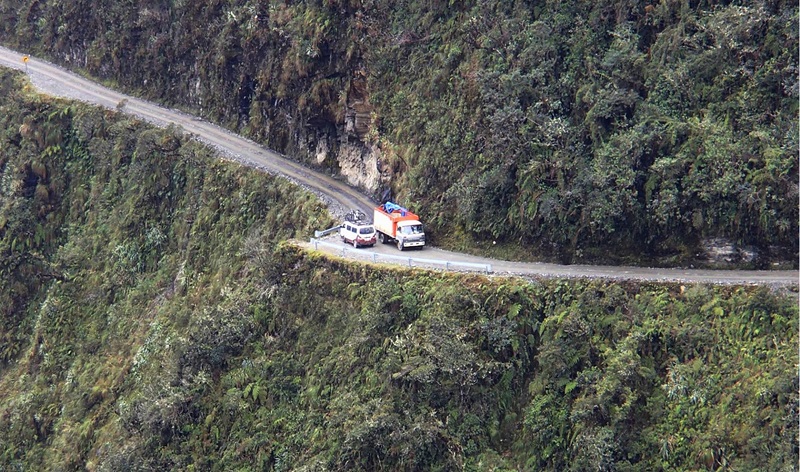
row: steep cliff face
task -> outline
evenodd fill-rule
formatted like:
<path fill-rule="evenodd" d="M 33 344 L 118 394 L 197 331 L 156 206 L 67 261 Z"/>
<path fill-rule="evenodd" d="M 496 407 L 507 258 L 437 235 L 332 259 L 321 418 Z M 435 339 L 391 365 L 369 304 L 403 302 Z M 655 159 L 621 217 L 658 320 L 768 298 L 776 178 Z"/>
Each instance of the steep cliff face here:
<path fill-rule="evenodd" d="M 382 170 L 381 162 L 383 158 L 380 145 L 376 140 L 377 130 L 373 121 L 374 108 L 369 102 L 369 94 L 363 71 L 358 71 L 355 78 L 350 82 L 344 105 L 343 124 L 336 134 L 317 133 L 316 142 L 309 140 L 309 147 L 316 145 L 314 154 L 317 164 L 326 165 L 330 161 L 334 161 L 339 174 L 343 176 L 349 184 L 366 190 L 373 195 L 377 195 L 378 190 L 389 186 L 391 182 L 391 174 Z"/>
<path fill-rule="evenodd" d="M 194 359 L 220 366 L 253 335 L 246 293 L 266 295 L 270 282 L 262 276 L 253 277 L 254 266 L 270 267 L 277 242 L 332 224 L 320 202 L 288 182 L 220 161 L 210 150 L 182 136 L 177 129 L 158 130 L 116 113 L 31 94 L 21 77 L 1 69 L 0 74 L 0 363 L 0 469 L 45 470 L 119 470 L 144 464 L 166 464 L 158 458 L 160 446 L 147 443 L 164 433 L 164 439 L 177 433 L 174 420 L 193 409 L 190 393 L 171 390 L 185 381 L 203 389 L 210 371 L 189 373 L 185 360 Z M 151 362 L 169 351 L 186 358 L 163 372 Z M 168 381 L 164 384 L 148 383 L 155 376 Z M 206 326 L 192 335 L 190 325 Z"/>
<path fill-rule="evenodd" d="M 239 5 L 187 2 L 168 5 L 152 1 L 129 6 L 114 2 L 88 4 L 80 1 L 62 5 L 36 2 L 24 6 L 5 3 L 0 7 L 3 37 L 11 44 L 35 49 L 58 62 L 113 81 L 127 89 L 200 114 L 246 134 L 284 153 L 343 175 L 351 182 L 373 192 L 381 185 L 375 171 L 374 147 L 365 142 L 371 111 L 362 60 L 362 46 L 351 23 L 353 7 L 333 8 L 310 4 L 289 5 L 252 2 Z"/>
<path fill-rule="evenodd" d="M 494 240 L 520 257 L 531 255 L 561 259 L 674 265 L 704 263 L 705 244 L 722 237 L 756 255 L 744 265 L 766 268 L 787 253 L 795 266 L 798 252 L 797 31 L 798 4 L 784 1 L 728 2 L 564 2 L 444 1 L 386 3 L 371 1 L 117 2 L 0 0 L 0 38 L 7 43 L 31 50 L 153 98 L 191 110 L 380 195 L 386 189 L 422 214 L 440 243 L 463 248 Z"/>
<path fill-rule="evenodd" d="M 346 142 L 338 144 L 336 153 L 332 156 L 328 138 L 324 137 L 317 141 L 316 158 L 318 164 L 325 164 L 326 160 L 335 159 L 339 169 L 339 173 L 344 176 L 350 185 L 375 193 L 381 185 L 387 183 L 387 179 L 380 173 L 379 166 L 381 155 L 380 149 L 374 146 L 368 146 L 361 143 L 354 143 Z"/>
<path fill-rule="evenodd" d="M 285 240 L 331 223 L 317 200 L 292 184 L 217 160 L 209 150 L 171 130 L 154 129 L 119 114 L 30 94 L 20 75 L 0 72 L 0 470 L 247 470 L 604 470 L 713 469 L 721 464 L 740 470 L 785 470 L 797 464 L 798 380 L 795 366 L 799 313 L 796 300 L 758 288 L 623 284 L 508 279 L 385 268 L 332 259 L 300 251 Z"/>

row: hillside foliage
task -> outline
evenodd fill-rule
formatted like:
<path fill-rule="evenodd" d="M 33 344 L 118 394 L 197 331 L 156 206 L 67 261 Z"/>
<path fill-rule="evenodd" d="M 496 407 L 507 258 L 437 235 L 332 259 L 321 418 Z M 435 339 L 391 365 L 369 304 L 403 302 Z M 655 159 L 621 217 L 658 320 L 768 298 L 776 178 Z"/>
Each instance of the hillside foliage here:
<path fill-rule="evenodd" d="M 210 151 L 172 129 L 154 129 L 118 113 L 34 95 L 19 74 L 0 73 L 0 402 L 0 470 L 373 470 L 620 470 L 794 470 L 798 453 L 797 299 L 762 288 L 511 279 L 386 268 L 341 261 L 305 252 L 283 241 L 330 222 L 316 199 L 287 182 L 215 159 Z"/>
<path fill-rule="evenodd" d="M 521 258 L 528 251 L 562 260 L 627 260 L 673 265 L 694 259 L 707 239 L 722 238 L 757 251 L 757 267 L 776 259 L 796 262 L 798 251 L 798 4 L 781 0 L 737 1 L 661 0 L 652 2 L 614 1 L 426 1 L 321 0 L 293 2 L 275 0 L 163 2 L 0 0 L 0 37 L 4 43 L 36 52 L 146 96 L 195 111 L 290 155 L 312 162 L 320 136 L 353 140 L 344 130 L 346 107 L 355 95 L 366 96 L 373 111 L 364 144 L 382 149 L 381 170 L 391 174 L 391 193 L 424 217 L 436 243 L 464 250 L 492 241 L 514 248 Z"/>

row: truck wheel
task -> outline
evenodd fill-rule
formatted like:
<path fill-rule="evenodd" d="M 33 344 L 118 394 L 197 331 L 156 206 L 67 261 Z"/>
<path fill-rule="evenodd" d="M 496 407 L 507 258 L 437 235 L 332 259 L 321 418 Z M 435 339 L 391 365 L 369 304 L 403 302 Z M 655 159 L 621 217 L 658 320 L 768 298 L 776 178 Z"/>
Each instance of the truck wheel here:
<path fill-rule="evenodd" d="M 402 242 L 401 241 L 397 241 L 397 246 L 398 250 L 402 252 L 404 250 L 404 246 Z"/>
<path fill-rule="evenodd" d="M 378 239 L 381 244 L 385 244 L 386 242 L 385 237 L 383 233 L 378 232 Z"/>

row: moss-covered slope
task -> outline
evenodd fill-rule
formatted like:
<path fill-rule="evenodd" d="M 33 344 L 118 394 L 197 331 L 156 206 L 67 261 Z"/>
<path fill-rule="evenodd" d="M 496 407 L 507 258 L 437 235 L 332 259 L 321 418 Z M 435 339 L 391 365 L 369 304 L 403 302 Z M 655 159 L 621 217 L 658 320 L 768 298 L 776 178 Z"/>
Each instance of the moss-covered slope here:
<path fill-rule="evenodd" d="M 317 200 L 285 182 L 215 160 L 206 149 L 167 130 L 156 130 L 117 114 L 31 95 L 17 75 L 1 74 L 0 79 L 0 419 L 0 468 L 14 470 L 631 470 L 793 470 L 798 452 L 797 303 L 760 288 L 696 287 L 551 281 L 534 282 L 372 267 L 305 253 L 281 241 L 327 223 Z"/>

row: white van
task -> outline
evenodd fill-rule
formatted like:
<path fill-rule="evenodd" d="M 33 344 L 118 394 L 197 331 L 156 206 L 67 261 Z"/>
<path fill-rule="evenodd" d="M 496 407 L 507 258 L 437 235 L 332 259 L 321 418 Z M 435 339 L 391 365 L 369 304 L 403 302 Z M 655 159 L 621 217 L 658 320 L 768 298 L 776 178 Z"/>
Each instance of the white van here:
<path fill-rule="evenodd" d="M 376 242 L 377 238 L 377 234 L 372 224 L 356 223 L 346 221 L 341 224 L 339 232 L 343 242 L 347 244 L 352 244 L 356 249 L 360 246 L 373 246 Z"/>

